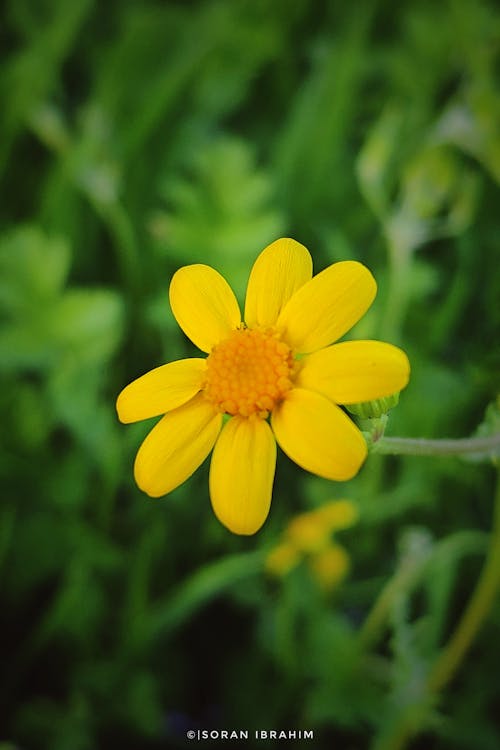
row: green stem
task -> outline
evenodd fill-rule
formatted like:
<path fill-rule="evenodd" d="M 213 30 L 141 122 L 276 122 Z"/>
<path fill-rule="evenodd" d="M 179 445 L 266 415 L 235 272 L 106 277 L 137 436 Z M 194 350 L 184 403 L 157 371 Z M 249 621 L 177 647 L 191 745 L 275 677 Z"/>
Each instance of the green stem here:
<path fill-rule="evenodd" d="M 488 555 L 475 589 L 459 623 L 448 643 L 442 651 L 431 671 L 428 682 L 429 690 L 436 692 L 442 689 L 453 677 L 468 651 L 476 635 L 490 610 L 500 586 L 500 473 L 497 483 L 495 502 L 494 518 Z"/>
<path fill-rule="evenodd" d="M 500 588 L 500 474 L 497 483 L 493 525 L 487 557 L 475 589 L 463 614 L 456 628 L 431 669 L 426 682 L 426 688 L 429 693 L 438 693 L 452 680 L 468 652 L 475 638 L 491 609 Z M 404 713 L 394 727 L 390 735 L 384 739 L 382 744 L 376 746 L 388 750 L 403 750 L 418 730 L 413 714 Z"/>
<path fill-rule="evenodd" d="M 401 592 L 406 591 L 412 587 L 415 581 L 421 573 L 422 565 L 402 565 L 384 587 L 378 596 L 373 606 L 365 620 L 359 634 L 360 645 L 366 650 L 376 642 L 384 627 L 390 610 L 395 600 Z"/>
<path fill-rule="evenodd" d="M 124 285 L 131 295 L 135 296 L 140 286 L 141 267 L 139 261 L 139 256 L 133 226 L 123 206 L 118 202 L 114 202 L 107 206 L 103 207 L 94 203 L 96 208 L 106 223 L 116 248 L 117 257 Z"/>
<path fill-rule="evenodd" d="M 409 299 L 409 285 L 411 272 L 412 258 L 411 248 L 396 243 L 386 231 L 386 238 L 388 246 L 389 276 L 388 289 L 381 325 L 382 339 L 396 342 L 400 339 L 402 327 L 406 316 Z"/>
<path fill-rule="evenodd" d="M 463 530 L 455 533 L 443 539 L 426 552 L 422 550 L 417 554 L 405 555 L 392 576 L 387 582 L 377 597 L 359 632 L 360 645 L 366 650 L 374 646 L 386 627 L 390 614 L 395 602 L 401 594 L 408 594 L 419 585 L 423 578 L 428 574 L 430 565 L 452 569 L 455 565 L 455 560 L 459 555 L 484 553 L 488 546 L 489 540 L 489 533 L 470 530 Z"/>
<path fill-rule="evenodd" d="M 454 439 L 432 439 L 418 438 L 384 437 L 374 443 L 372 448 L 373 452 L 389 455 L 439 456 L 455 456 L 481 454 L 491 454 L 491 458 L 500 457 L 500 432 L 489 436 Z"/>

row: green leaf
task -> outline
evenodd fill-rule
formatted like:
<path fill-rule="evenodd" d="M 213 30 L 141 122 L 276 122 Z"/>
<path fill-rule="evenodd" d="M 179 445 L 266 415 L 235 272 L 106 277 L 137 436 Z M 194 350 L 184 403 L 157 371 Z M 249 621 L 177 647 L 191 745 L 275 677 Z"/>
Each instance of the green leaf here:
<path fill-rule="evenodd" d="M 382 217 L 386 212 L 390 203 L 390 197 L 395 177 L 394 173 L 396 144 L 401 136 L 404 117 L 402 110 L 393 104 L 384 109 L 380 117 L 370 129 L 357 158 L 356 165 L 356 170 L 361 190 L 365 198 L 377 216 Z"/>
<path fill-rule="evenodd" d="M 157 602 L 143 618 L 141 625 L 141 635 L 139 642 L 148 643 L 152 640 L 169 633 L 191 617 L 201 607 L 232 586 L 239 584 L 249 576 L 253 576 L 262 569 L 263 557 L 261 550 L 251 553 L 237 554 L 223 558 L 203 567 L 189 578 L 180 584 L 176 590 L 166 598 Z"/>
<path fill-rule="evenodd" d="M 157 213 L 150 226 L 157 239 L 160 252 L 181 262 L 209 262 L 230 279 L 232 286 L 242 295 L 250 267 L 258 252 L 282 233 L 284 222 L 281 212 L 275 207 L 273 179 L 265 171 L 257 167 L 253 150 L 245 141 L 221 136 L 215 142 L 202 143 L 183 173 L 170 178 L 165 183 L 163 191 L 168 211 Z"/>
<path fill-rule="evenodd" d="M 116 293 L 108 290 L 84 289 L 70 289 L 60 299 L 51 311 L 47 335 L 59 344 L 65 353 L 87 364 L 100 365 L 114 353 L 122 335 L 123 307 L 121 300 Z"/>
<path fill-rule="evenodd" d="M 67 242 L 61 238 L 46 236 L 39 227 L 27 225 L 11 230 L 0 239 L 0 311 L 12 317 L 25 317 L 32 314 L 39 315 L 43 307 L 55 300 L 65 284 L 70 264 L 70 252 Z"/>

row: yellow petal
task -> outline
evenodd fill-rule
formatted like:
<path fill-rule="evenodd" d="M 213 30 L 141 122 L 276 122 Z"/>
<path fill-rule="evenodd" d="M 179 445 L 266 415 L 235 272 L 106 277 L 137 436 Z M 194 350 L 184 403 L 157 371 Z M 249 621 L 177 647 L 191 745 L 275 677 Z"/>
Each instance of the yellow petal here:
<path fill-rule="evenodd" d="M 337 344 L 311 354 L 301 360 L 302 367 L 296 378 L 297 386 L 320 392 L 337 403 L 348 404 L 368 401 L 391 395 L 403 389 L 408 383 L 410 367 L 406 354 L 400 349 L 390 344 L 376 341 L 350 341 Z"/>
<path fill-rule="evenodd" d="M 321 548 L 329 538 L 330 534 L 330 530 L 321 520 L 316 518 L 314 512 L 307 512 L 296 515 L 289 523 L 286 530 L 286 536 L 297 548 L 303 552 L 312 552 Z"/>
<path fill-rule="evenodd" d="M 349 556 L 343 548 L 338 545 L 334 544 L 318 553 L 309 560 L 309 566 L 318 584 L 327 592 L 335 588 L 346 576 L 349 570 L 350 564 Z"/>
<path fill-rule="evenodd" d="M 210 473 L 210 492 L 212 505 L 216 516 L 229 530 L 236 534 L 251 535 L 258 531 L 266 519 L 269 512 L 276 461 L 276 444 L 268 423 L 258 418 L 244 418 L 235 416 L 226 423 L 216 444 L 212 457 Z"/>
<path fill-rule="evenodd" d="M 230 287 L 223 277 L 211 267 L 200 263 L 180 268 L 174 275 L 170 285 L 169 294 L 171 307 L 178 324 L 195 345 L 203 351 L 210 352 L 213 346 L 223 339 L 241 323 L 241 317 L 238 303 Z"/>
<path fill-rule="evenodd" d="M 275 576 L 282 577 L 288 574 L 300 561 L 300 552 L 292 545 L 284 541 L 271 549 L 265 561 L 265 565 L 266 571 Z"/>
<path fill-rule="evenodd" d="M 283 238 L 275 241 L 265 248 L 258 257 L 253 267 L 249 278 L 246 296 L 245 313 L 245 322 L 249 327 L 260 326 L 266 327 L 275 325 L 281 310 L 296 291 L 305 283 L 311 279 L 312 273 L 312 260 L 308 251 L 304 246 L 292 239 Z"/>
<path fill-rule="evenodd" d="M 206 369 L 206 360 L 199 358 L 192 358 L 173 362 L 156 368 L 135 380 L 123 389 L 117 400 L 116 406 L 120 422 L 129 423 L 164 414 L 180 406 L 188 401 L 201 389 Z"/>
<path fill-rule="evenodd" d="M 147 436 L 139 449 L 134 466 L 135 479 L 139 487 L 150 496 L 159 497 L 168 493 L 185 481 L 194 472 L 207 456 L 215 443 L 221 427 L 222 417 L 205 398 L 202 394 L 198 394 L 190 401 L 164 416 Z"/>
<path fill-rule="evenodd" d="M 272 413 L 272 426 L 280 447 L 293 461 L 306 470 L 325 478 L 340 481 L 351 479 L 359 470 L 366 456 L 367 451 L 366 444 L 359 430 L 340 408 L 320 394 L 294 387 L 287 395 L 285 399 Z"/>
<path fill-rule="evenodd" d="M 312 352 L 329 345 L 345 334 L 363 315 L 372 303 L 376 293 L 376 283 L 370 271 L 360 263 L 353 261 L 344 261 L 333 264 L 314 277 L 304 285 L 293 295 L 280 314 L 277 325 L 283 332 L 284 339 L 296 351 L 300 353 Z"/>
<path fill-rule="evenodd" d="M 359 512 L 355 504 L 349 500 L 336 500 L 327 503 L 313 511 L 317 522 L 327 526 L 330 531 L 334 531 L 343 530 L 349 528 L 358 521 L 359 516 Z"/>

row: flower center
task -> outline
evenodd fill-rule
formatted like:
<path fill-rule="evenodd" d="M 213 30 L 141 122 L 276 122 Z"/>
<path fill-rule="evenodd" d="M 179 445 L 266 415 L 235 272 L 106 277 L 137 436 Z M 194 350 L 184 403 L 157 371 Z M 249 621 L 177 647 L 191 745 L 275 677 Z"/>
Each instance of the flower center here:
<path fill-rule="evenodd" d="M 221 411 L 234 415 L 238 414 L 244 417 L 248 417 L 254 414 L 265 419 L 276 403 L 281 400 L 292 385 L 294 362 L 291 350 L 274 329 L 250 329 L 242 327 L 230 333 L 229 337 L 215 345 L 207 359 L 207 375 L 204 391 L 206 396 Z"/>

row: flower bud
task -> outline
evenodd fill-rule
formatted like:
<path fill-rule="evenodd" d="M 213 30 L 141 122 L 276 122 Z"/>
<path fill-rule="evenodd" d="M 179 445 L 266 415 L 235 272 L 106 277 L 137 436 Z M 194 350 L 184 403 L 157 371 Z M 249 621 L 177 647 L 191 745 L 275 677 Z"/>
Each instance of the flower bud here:
<path fill-rule="evenodd" d="M 386 414 L 391 409 L 397 405 L 399 401 L 399 391 L 389 396 L 366 402 L 346 405 L 347 410 L 351 413 L 364 419 L 377 419 Z"/>

